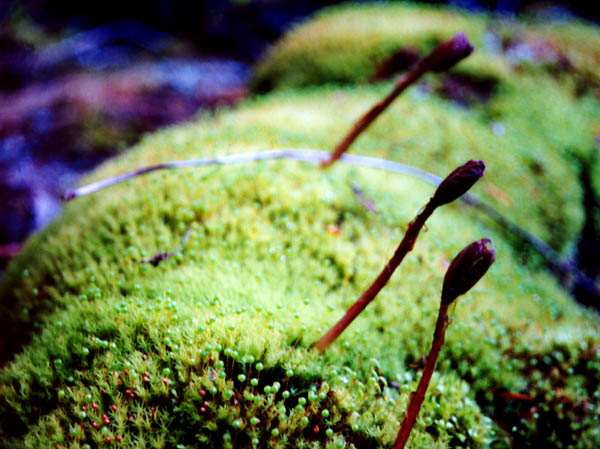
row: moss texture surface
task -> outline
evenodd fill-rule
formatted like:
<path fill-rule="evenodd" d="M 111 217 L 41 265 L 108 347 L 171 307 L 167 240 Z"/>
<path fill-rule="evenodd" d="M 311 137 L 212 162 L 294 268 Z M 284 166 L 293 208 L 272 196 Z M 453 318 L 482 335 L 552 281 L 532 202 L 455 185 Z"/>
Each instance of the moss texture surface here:
<path fill-rule="evenodd" d="M 371 282 L 392 253 L 410 221 L 433 193 L 432 185 L 401 175 L 337 164 L 326 172 L 306 162 L 268 161 L 228 167 L 208 167 L 150 174 L 67 204 L 60 219 L 27 243 L 22 255 L 10 265 L 0 286 L 5 333 L 16 339 L 35 329 L 35 335 L 0 375 L 0 444 L 4 447 L 157 447 L 359 448 L 391 446 L 431 341 L 444 272 L 451 258 L 466 244 L 485 236 L 494 239 L 498 260 L 472 292 L 458 300 L 434 379 L 410 441 L 411 447 L 593 447 L 599 445 L 600 319 L 574 303 L 548 274 L 524 263 L 517 245 L 482 215 L 459 202 L 440 208 L 383 293 L 322 357 L 309 349 Z M 557 248 L 568 246 L 581 220 L 574 170 L 561 151 L 545 151 L 551 133 L 560 142 L 588 141 L 585 135 L 539 123 L 539 132 L 528 134 L 527 121 L 551 115 L 541 107 L 521 111 L 517 105 L 529 101 L 508 82 L 494 107 L 506 131 L 502 137 L 493 132 L 482 109 L 467 109 L 415 90 L 401 99 L 356 143 L 353 152 L 404 161 L 442 176 L 471 157 L 485 159 L 490 169 L 474 191 L 516 221 L 551 241 Z M 358 115 L 390 88 L 385 85 L 346 88 L 330 87 L 277 93 L 248 101 L 238 108 L 151 135 L 125 155 L 101 167 L 86 182 L 157 162 L 277 148 L 331 148 Z M 597 108 L 587 96 L 575 101 L 563 89 L 545 90 L 560 81 L 523 76 L 537 102 L 565 101 L 579 115 L 582 107 Z M 177 247 L 189 226 L 191 239 L 177 255 L 154 267 L 139 260 Z M 366 209 L 352 191 L 357 185 L 376 207 L 376 214 Z"/>
<path fill-rule="evenodd" d="M 259 91 L 330 85 L 366 85 L 377 70 L 398 53 L 424 56 L 442 41 L 463 30 L 475 46 L 475 52 L 446 74 L 429 75 L 409 95 L 424 102 L 414 109 L 409 107 L 383 118 L 386 142 L 380 152 L 393 159 L 424 167 L 442 166 L 449 170 L 448 158 L 457 151 L 481 153 L 503 175 L 494 177 L 500 183 L 484 185 L 488 198 L 500 211 L 538 236 L 563 255 L 572 251 L 585 214 L 579 180 L 583 171 L 589 171 L 595 197 L 600 199 L 600 166 L 596 163 L 597 137 L 600 133 L 600 110 L 597 90 L 600 85 L 600 31 L 594 26 L 574 21 L 554 24 L 521 19 L 508 21 L 489 16 L 412 4 L 394 3 L 390 4 L 346 5 L 326 9 L 293 29 L 270 49 L 254 70 L 253 86 Z M 373 103 L 366 102 L 362 108 L 338 110 L 337 114 L 347 114 L 348 124 L 357 119 Z M 369 149 L 365 141 L 359 140 L 350 150 L 359 154 Z M 406 71 L 405 67 L 386 76 L 393 78 Z M 439 98 L 450 100 L 451 106 L 444 106 Z M 519 216 L 522 211 L 529 211 L 534 217 Z M 382 97 L 390 88 L 380 90 Z"/>
<path fill-rule="evenodd" d="M 403 49 L 425 54 L 458 32 L 464 31 L 477 49 L 476 53 L 458 65 L 453 71 L 481 79 L 487 78 L 506 81 L 522 71 L 531 73 L 556 75 L 562 70 L 582 83 L 581 87 L 594 88 L 600 84 L 600 56 L 598 49 L 600 33 L 595 25 L 574 21 L 550 23 L 524 19 L 508 20 L 483 14 L 468 13 L 461 10 L 399 2 L 376 4 L 346 4 L 322 10 L 311 19 L 299 24 L 269 50 L 256 68 L 253 76 L 255 88 L 260 90 L 278 88 L 301 87 L 331 83 L 354 83 L 367 81 L 374 74 L 375 68 L 399 50 Z"/>

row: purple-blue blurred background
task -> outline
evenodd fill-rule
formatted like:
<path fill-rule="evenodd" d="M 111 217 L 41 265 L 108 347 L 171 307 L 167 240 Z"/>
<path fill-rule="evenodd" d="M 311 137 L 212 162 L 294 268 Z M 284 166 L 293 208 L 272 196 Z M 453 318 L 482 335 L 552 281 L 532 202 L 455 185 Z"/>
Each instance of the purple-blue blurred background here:
<path fill-rule="evenodd" d="M 247 94 L 246 85 L 252 65 L 265 49 L 294 23 L 322 7 L 340 2 L 321 0 L 213 0 L 197 2 L 169 1 L 121 1 L 84 2 L 32 0 L 0 2 L 0 271 L 9 259 L 18 253 L 22 241 L 33 231 L 43 226 L 59 212 L 59 195 L 83 173 L 137 141 L 142 133 L 173 123 L 189 120 L 200 110 L 210 110 L 221 104 L 233 105 Z M 593 20 L 600 18 L 597 4 L 589 1 L 544 3 L 509 0 L 485 3 L 472 0 L 457 0 L 452 5 L 506 14 L 525 13 L 553 16 L 578 15 Z"/>

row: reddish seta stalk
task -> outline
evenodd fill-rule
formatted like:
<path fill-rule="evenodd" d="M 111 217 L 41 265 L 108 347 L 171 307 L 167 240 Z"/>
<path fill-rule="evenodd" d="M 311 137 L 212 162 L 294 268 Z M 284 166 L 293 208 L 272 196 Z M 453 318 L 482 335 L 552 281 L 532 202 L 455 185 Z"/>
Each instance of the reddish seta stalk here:
<path fill-rule="evenodd" d="M 429 72 L 439 72 L 447 70 L 471 54 L 474 48 L 467 38 L 465 34 L 461 32 L 456 35 L 451 39 L 442 43 L 437 47 L 418 64 L 414 69 L 398 80 L 392 91 L 382 100 L 376 104 L 354 123 L 353 127 L 350 131 L 335 148 L 328 160 L 321 163 L 322 167 L 326 167 L 332 164 L 339 159 L 342 155 L 366 128 L 407 88 L 418 80 L 425 74 Z"/>
<path fill-rule="evenodd" d="M 393 449 L 403 449 L 407 442 L 425 397 L 437 360 L 440 351 L 444 342 L 446 330 L 448 326 L 448 305 L 441 304 L 435 328 L 433 342 L 420 380 L 417 388 L 415 392 L 412 396 L 399 432 L 392 448 Z"/>
<path fill-rule="evenodd" d="M 449 323 L 448 318 L 448 308 L 458 297 L 470 290 L 487 271 L 495 259 L 495 252 L 492 243 L 489 239 L 483 239 L 472 243 L 463 249 L 453 260 L 448 269 L 444 278 L 439 312 L 435 328 L 432 345 L 420 380 L 417 389 L 410 399 L 405 416 L 392 449 L 404 449 L 421 407 L 432 376 L 435 368 L 436 362 L 445 339 L 445 334 Z"/>
<path fill-rule="evenodd" d="M 475 161 L 471 160 L 456 169 L 446 177 L 438 187 L 432 197 L 415 219 L 409 225 L 408 229 L 394 254 L 379 275 L 355 303 L 350 307 L 342 318 L 322 337 L 315 347 L 319 352 L 323 353 L 370 303 L 387 283 L 408 252 L 412 250 L 420 232 L 426 221 L 432 214 L 436 208 L 453 201 L 461 196 L 472 187 L 475 182 L 483 176 L 486 164 L 482 161 Z"/>
<path fill-rule="evenodd" d="M 378 276 L 371 285 L 352 306 L 348 309 L 346 313 L 321 339 L 315 347 L 319 352 L 323 353 L 339 336 L 362 311 L 368 306 L 387 283 L 408 252 L 411 251 L 418 236 L 426 221 L 437 207 L 430 200 L 419 215 L 409 225 L 408 229 L 396 251 Z"/>

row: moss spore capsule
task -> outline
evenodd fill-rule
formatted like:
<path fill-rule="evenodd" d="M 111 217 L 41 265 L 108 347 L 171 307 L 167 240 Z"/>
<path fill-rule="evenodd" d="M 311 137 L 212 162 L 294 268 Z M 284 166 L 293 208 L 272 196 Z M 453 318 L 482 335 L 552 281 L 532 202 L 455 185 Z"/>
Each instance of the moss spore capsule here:
<path fill-rule="evenodd" d="M 474 48 L 464 32 L 460 32 L 449 40 L 442 43 L 437 47 L 426 57 L 419 63 L 419 68 L 424 71 L 430 71 L 437 72 L 446 71 L 468 56 L 473 52 Z"/>
<path fill-rule="evenodd" d="M 484 174 L 486 167 L 484 161 L 478 160 L 471 160 L 452 171 L 442 182 L 437 188 L 431 201 L 437 207 L 451 202 L 457 199 L 469 190 Z"/>
<path fill-rule="evenodd" d="M 452 261 L 445 275 L 442 292 L 442 302 L 449 303 L 453 302 L 456 298 L 470 290 L 487 271 L 491 265 L 495 260 L 495 250 L 490 239 L 485 238 L 472 243 L 463 249 Z"/>

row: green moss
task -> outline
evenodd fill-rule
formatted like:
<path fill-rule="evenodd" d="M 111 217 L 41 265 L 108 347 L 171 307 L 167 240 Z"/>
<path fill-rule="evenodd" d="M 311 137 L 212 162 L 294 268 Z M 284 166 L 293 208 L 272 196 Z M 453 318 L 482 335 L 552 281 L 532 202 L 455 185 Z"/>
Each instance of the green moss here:
<path fill-rule="evenodd" d="M 437 44 L 464 30 L 477 46 L 481 44 L 486 25 L 486 17 L 466 15 L 458 11 L 402 4 L 370 5 L 352 5 L 330 8 L 318 13 L 310 20 L 300 24 L 274 46 L 255 69 L 253 77 L 253 85 L 260 90 L 285 87 L 303 87 L 334 82 L 341 83 L 364 81 L 372 75 L 375 67 L 400 48 L 411 48 L 423 53 L 431 51 Z"/>
<path fill-rule="evenodd" d="M 590 165 L 596 144 L 594 140 L 600 129 L 598 100 L 591 90 L 597 83 L 599 53 L 593 44 L 600 36 L 597 30 L 585 24 L 575 23 L 550 25 L 519 21 L 508 23 L 495 21 L 484 15 L 473 15 L 458 11 L 403 4 L 347 5 L 328 9 L 297 27 L 275 45 L 255 70 L 255 86 L 284 88 L 335 83 L 357 83 L 369 78 L 378 64 L 399 48 L 414 47 L 423 52 L 460 30 L 465 30 L 476 47 L 475 53 L 457 66 L 454 72 L 467 87 L 453 87 L 447 75 L 425 78 L 424 89 L 471 103 L 468 110 L 459 112 L 455 106 L 445 106 L 414 88 L 412 100 L 398 100 L 402 104 L 379 119 L 382 139 L 379 154 L 415 165 L 434 167 L 440 164 L 449 169 L 448 159 L 456 150 L 483 157 L 504 176 L 519 178 L 502 180 L 501 185 L 486 185 L 485 190 L 499 209 L 561 252 L 574 247 L 582 225 L 581 192 L 578 181 L 581 164 Z M 531 61 L 518 57 L 518 52 L 502 51 L 490 42 L 495 39 L 509 48 L 517 44 L 527 45 L 529 49 L 544 48 L 550 54 Z M 339 139 L 347 129 L 378 97 L 374 96 L 361 107 L 344 110 L 346 126 L 334 134 Z M 360 153 L 368 151 L 367 138 L 362 138 L 351 150 Z M 526 210 L 536 216 L 524 217 L 517 212 Z M 412 155 L 397 150 L 419 149 Z M 598 186 L 597 175 L 594 170 L 592 185 Z M 519 189 L 521 193 L 511 192 L 507 185 Z M 327 143 L 331 149 L 337 142 L 333 139 Z M 590 37 L 589 42 L 582 37 L 586 31 Z M 559 55 L 563 55 L 569 62 L 561 62 Z M 390 89 L 380 89 L 381 97 Z M 405 104 L 418 104 L 413 110 Z M 521 189 L 523 183 L 527 185 L 525 194 Z"/>
<path fill-rule="evenodd" d="M 463 246 L 482 237 L 494 239 L 498 261 L 472 292 L 457 301 L 445 345 L 411 440 L 412 447 L 599 446 L 600 319 L 574 304 L 550 275 L 523 261 L 520 245 L 484 216 L 459 202 L 441 208 L 432 218 L 413 250 L 381 294 L 322 357 L 310 348 L 372 281 L 397 245 L 409 222 L 432 194 L 433 186 L 405 176 L 338 164 L 325 172 L 310 164 L 288 161 L 265 161 L 234 166 L 185 169 L 147 175 L 67 204 L 59 220 L 27 242 L 23 252 L 8 268 L 0 286 L 2 326 L 6 342 L 27 342 L 24 348 L 0 374 L 0 440 L 3 447 L 104 447 L 118 440 L 127 447 L 327 447 L 390 447 L 431 341 L 445 266 Z M 514 73 L 506 61 L 479 53 L 456 69 L 479 79 L 492 79 L 495 87 L 490 102 L 467 109 L 417 89 L 408 91 L 354 144 L 354 153 L 398 160 L 443 176 L 470 158 L 485 159 L 489 170 L 473 192 L 563 253 L 572 246 L 583 219 L 577 164 L 591 160 L 594 130 L 600 129 L 597 102 L 574 81 L 536 66 Z M 275 148 L 332 148 L 355 119 L 391 88 L 387 83 L 374 86 L 289 90 L 250 100 L 238 108 L 151 135 L 125 155 L 102 166 L 87 182 L 153 163 Z M 426 51 L 462 28 L 481 46 L 488 18 L 427 8 L 393 5 L 332 10 L 289 36 L 273 52 L 294 70 L 281 75 L 282 84 L 319 84 L 299 69 L 328 81 L 357 81 L 371 74 L 366 70 L 400 44 Z M 189 226 L 190 240 L 178 254 L 154 267 L 139 260 L 177 247 Z M 353 51 L 348 53 L 333 37 L 353 24 Z M 351 189 L 356 184 L 376 206 L 375 215 L 362 206 Z M 577 28 L 549 32 L 575 36 Z M 304 28 L 311 27 L 317 43 L 308 40 Z M 427 81 L 433 93 L 439 87 L 434 79 Z"/>
<path fill-rule="evenodd" d="M 376 67 L 400 49 L 413 49 L 424 55 L 438 44 L 463 30 L 475 46 L 475 53 L 457 66 L 452 72 L 469 75 L 477 79 L 492 79 L 503 83 L 524 71 L 541 76 L 559 76 L 561 71 L 576 79 L 584 91 L 600 85 L 598 70 L 600 66 L 600 33 L 594 25 L 580 22 L 554 23 L 541 23 L 531 20 L 503 20 L 484 14 L 473 14 L 460 10 L 405 3 L 355 4 L 350 3 L 321 10 L 312 18 L 298 25 L 268 51 L 256 68 L 253 77 L 253 88 L 261 90 L 318 85 L 330 83 L 355 83 L 365 81 L 373 75 Z M 527 48 L 521 47 L 521 51 L 514 49 L 520 44 L 525 44 Z"/>
<path fill-rule="evenodd" d="M 412 99 L 401 99 L 395 107 L 378 120 L 378 133 L 372 132 L 370 137 L 381 138 L 377 148 L 380 155 L 423 167 L 451 169 L 450 158 L 461 152 L 485 159 L 502 176 L 491 176 L 500 183 L 483 185 L 489 200 L 502 212 L 538 236 L 563 255 L 575 246 L 583 215 L 579 178 L 582 165 L 591 165 L 596 148 L 595 137 L 600 131 L 600 108 L 592 88 L 596 86 L 600 54 L 594 44 L 600 35 L 595 28 L 582 23 L 542 24 L 527 21 L 501 22 L 484 15 L 405 4 L 346 5 L 325 10 L 293 30 L 273 47 L 256 69 L 254 83 L 258 87 L 285 88 L 336 83 L 361 83 L 372 75 L 376 66 L 400 48 L 415 48 L 424 53 L 459 30 L 465 30 L 477 50 L 453 70 L 453 75 L 430 76 L 408 94 Z M 355 109 L 346 107 L 344 95 L 326 112 L 344 116 L 345 127 L 340 127 L 325 148 L 332 148 L 355 120 L 391 88 L 387 85 Z M 436 101 L 437 94 L 469 103 L 467 110 Z M 531 61 L 517 51 L 502 51 L 502 44 L 509 49 L 519 45 L 539 54 Z M 350 151 L 367 154 L 370 149 L 368 137 L 362 137 Z M 594 168 L 591 181 L 599 198 L 597 172 Z M 518 216 L 526 210 L 533 216 Z M 424 94 L 423 89 L 434 95 Z"/>
<path fill-rule="evenodd" d="M 549 44 L 554 51 L 563 57 L 557 59 L 555 54 L 541 61 L 541 67 L 556 76 L 557 66 L 561 67 L 567 76 L 575 80 L 580 91 L 586 91 L 600 86 L 600 77 L 598 71 L 600 67 L 600 54 L 598 50 L 600 43 L 600 33 L 596 25 L 579 20 L 551 23 L 526 21 L 523 26 L 513 28 L 510 33 L 514 36 L 520 37 L 529 42 L 537 42 L 543 45 Z"/>
<path fill-rule="evenodd" d="M 600 321 L 574 305 L 549 276 L 522 265 L 499 230 L 488 227 L 477 213 L 459 204 L 445 206 L 433 218 L 413 251 L 382 294 L 321 359 L 309 348 L 373 279 L 401 237 L 403 229 L 432 193 L 432 186 L 403 176 L 339 165 L 325 172 L 305 163 L 282 161 L 175 171 L 146 176 L 69 203 L 59 221 L 29 241 L 22 255 L 9 266 L 2 287 L 3 315 L 11 317 L 16 328 L 35 322 L 41 332 L 2 374 L 2 438 L 7 447 L 36 446 L 48 441 L 71 447 L 96 446 L 109 436 L 139 447 L 207 447 L 218 444 L 249 448 L 257 437 L 261 447 L 287 447 L 296 440 L 299 447 L 386 447 L 392 443 L 410 393 L 418 380 L 417 368 L 430 343 L 445 265 L 462 246 L 478 238 L 492 236 L 498 251 L 498 261 L 475 290 L 458 302 L 435 378 L 411 441 L 416 447 L 483 446 L 507 438 L 489 417 L 516 424 L 512 438 L 572 438 L 573 442 L 597 439 L 595 386 L 584 379 L 598 378 L 597 344 Z M 276 147 L 329 146 L 345 126 L 346 118 L 381 94 L 379 88 L 274 95 L 191 125 L 166 130 L 145 139 L 136 149 L 96 171 L 93 180 L 154 162 Z M 475 134 L 488 132 L 471 114 L 439 101 L 407 97 L 359 141 L 366 154 L 392 153 L 398 135 L 393 120 L 417 119 L 424 108 L 449 130 L 469 119 Z M 570 411 L 589 405 L 573 425 L 548 429 L 518 412 L 506 414 L 501 392 L 533 394 L 546 414 L 544 422 L 561 422 L 560 403 Z M 191 239 L 181 253 L 154 268 L 138 259 L 176 247 L 191 222 Z M 445 152 L 445 159 L 429 169 L 443 175 L 448 167 L 471 157 L 489 157 L 472 149 L 461 153 Z M 530 375 L 532 361 L 546 357 L 541 374 L 558 367 L 560 374 L 549 380 Z M 359 185 L 378 207 L 375 215 L 360 205 L 350 186 Z M 491 163 L 484 182 L 493 183 L 504 173 Z M 559 362 L 550 357 L 559 348 L 568 348 L 569 357 Z M 325 398 L 312 404 L 310 391 L 325 392 Z M 408 153 L 425 158 L 426 144 Z M 300 397 L 308 399 L 303 412 L 295 408 Z M 560 401 L 546 397 L 560 387 Z M 280 392 L 264 391 L 278 381 Z M 340 228 L 340 234 L 327 232 L 332 224 Z M 515 179 L 500 183 L 507 189 Z M 263 423 L 252 427 L 252 417 Z"/>
<path fill-rule="evenodd" d="M 577 233 L 582 226 L 581 193 L 577 184 L 582 164 L 591 166 L 596 146 L 594 139 L 600 131 L 600 110 L 593 88 L 600 85 L 600 54 L 597 43 L 600 38 L 597 28 L 581 22 L 541 23 L 530 20 L 503 21 L 488 16 L 411 4 L 351 4 L 326 9 L 298 26 L 272 47 L 255 69 L 253 84 L 257 90 L 301 87 L 334 83 L 360 84 L 370 78 L 378 65 L 400 49 L 411 48 L 425 54 L 441 41 L 460 31 L 465 31 L 475 46 L 475 53 L 452 69 L 452 75 L 429 76 L 422 83 L 422 89 L 469 104 L 471 111 L 448 120 L 439 116 L 444 107 L 434 101 L 432 107 L 420 105 L 415 117 L 412 111 L 405 111 L 405 116 L 386 123 L 408 139 L 397 143 L 389 139 L 381 154 L 415 164 L 412 158 L 392 152 L 389 145 L 418 148 L 421 166 L 435 166 L 457 147 L 469 148 L 470 153 L 483 151 L 504 153 L 485 159 L 505 174 L 512 171 L 527 184 L 537 185 L 519 198 L 535 205 L 515 204 L 516 196 L 504 190 L 504 185 L 510 184 L 517 188 L 513 180 L 508 180 L 499 191 L 496 185 L 488 185 L 486 189 L 502 211 L 520 223 L 539 224 L 528 228 L 560 252 L 575 246 Z M 347 123 L 351 123 L 371 105 L 366 102 L 363 107 L 347 115 Z M 596 196 L 600 197 L 598 169 L 593 169 L 592 180 Z M 529 210 L 538 218 L 534 219 L 513 216 L 515 210 Z M 569 192 L 564 198 L 542 198 L 562 191 Z M 351 151 L 365 151 L 360 141 Z M 428 155 L 422 156 L 424 146 Z"/>

